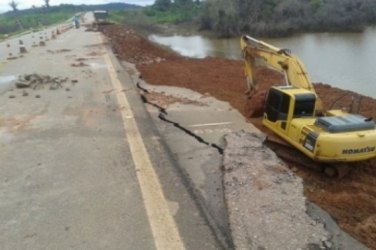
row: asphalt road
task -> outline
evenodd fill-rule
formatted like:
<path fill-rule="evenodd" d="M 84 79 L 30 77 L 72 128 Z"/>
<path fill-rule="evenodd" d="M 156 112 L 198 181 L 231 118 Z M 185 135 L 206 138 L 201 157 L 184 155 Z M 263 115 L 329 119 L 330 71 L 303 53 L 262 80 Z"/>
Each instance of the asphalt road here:
<path fill-rule="evenodd" d="M 0 249 L 217 249 L 221 247 L 178 170 L 173 160 L 169 156 L 159 135 L 143 105 L 131 79 L 114 57 L 100 33 L 87 31 L 83 28 L 70 30 L 60 35 L 54 40 L 49 39 L 44 47 L 29 47 L 27 53 L 17 59 L 7 60 L 4 56 L 18 54 L 8 50 L 7 41 L 0 44 L 0 127 Z M 38 85 L 34 88 L 17 89 L 13 86 L 15 79 L 24 74 L 37 74 L 43 78 L 56 77 L 57 87 L 50 82 Z M 31 42 L 28 35 L 16 38 Z"/>

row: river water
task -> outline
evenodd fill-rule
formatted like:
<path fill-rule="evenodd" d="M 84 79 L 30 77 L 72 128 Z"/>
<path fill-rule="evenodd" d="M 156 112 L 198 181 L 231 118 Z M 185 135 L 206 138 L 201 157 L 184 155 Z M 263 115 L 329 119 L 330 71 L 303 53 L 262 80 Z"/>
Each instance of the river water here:
<path fill-rule="evenodd" d="M 323 82 L 340 88 L 354 91 L 369 96 L 376 98 L 376 27 L 366 29 L 363 33 L 313 33 L 301 34 L 286 38 L 270 39 L 261 39 L 280 48 L 288 48 L 302 60 L 306 67 L 313 82 Z M 185 56 L 199 58 L 203 58 L 208 56 L 217 57 L 224 57 L 234 59 L 240 59 L 241 55 L 239 47 L 239 38 L 229 39 L 213 39 L 197 35 L 193 36 L 179 36 L 181 35 L 167 36 L 151 35 L 149 39 L 160 44 L 167 46 Z"/>

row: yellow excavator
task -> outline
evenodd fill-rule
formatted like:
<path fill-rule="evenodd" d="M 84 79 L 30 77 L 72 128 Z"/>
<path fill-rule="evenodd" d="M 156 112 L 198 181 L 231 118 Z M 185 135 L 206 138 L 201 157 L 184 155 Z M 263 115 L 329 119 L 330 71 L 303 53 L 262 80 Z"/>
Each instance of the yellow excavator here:
<path fill-rule="evenodd" d="M 249 36 L 242 36 L 240 43 L 244 59 L 244 67 L 247 80 L 248 92 L 257 91 L 258 86 L 255 77 L 256 65 L 262 64 L 280 72 L 285 76 L 284 82 L 271 87 L 268 92 L 265 104 L 262 124 L 307 156 L 315 161 L 330 163 L 343 163 L 354 162 L 376 158 L 376 134 L 375 123 L 371 118 L 367 118 L 357 114 L 351 114 L 341 110 L 334 110 L 324 111 L 322 104 L 316 93 L 302 62 L 288 50 L 278 48 Z"/>

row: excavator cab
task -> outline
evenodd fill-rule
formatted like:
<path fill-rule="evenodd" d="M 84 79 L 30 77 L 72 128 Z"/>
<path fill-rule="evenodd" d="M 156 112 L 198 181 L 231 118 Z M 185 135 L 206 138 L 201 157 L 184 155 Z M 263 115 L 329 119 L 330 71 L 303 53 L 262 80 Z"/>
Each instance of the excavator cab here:
<path fill-rule="evenodd" d="M 274 86 L 269 90 L 266 101 L 263 120 L 263 124 L 283 138 L 288 141 L 291 139 L 301 141 L 305 139 L 300 133 L 301 124 L 309 124 L 313 125 L 317 117 L 315 115 L 315 107 L 317 98 L 315 94 L 308 90 L 292 86 Z"/>
<path fill-rule="evenodd" d="M 315 115 L 316 95 L 306 90 L 299 88 L 291 86 L 278 86 L 270 89 L 267 98 L 266 103 L 265 116 L 264 118 L 272 122 L 275 122 L 279 120 L 283 121 L 289 120 L 293 118 L 312 117 Z"/>
<path fill-rule="evenodd" d="M 270 121 L 272 122 L 276 122 L 278 120 L 287 120 L 287 116 L 289 111 L 290 101 L 290 96 L 282 92 L 275 88 L 273 88 L 269 91 L 265 107 L 265 118 Z"/>

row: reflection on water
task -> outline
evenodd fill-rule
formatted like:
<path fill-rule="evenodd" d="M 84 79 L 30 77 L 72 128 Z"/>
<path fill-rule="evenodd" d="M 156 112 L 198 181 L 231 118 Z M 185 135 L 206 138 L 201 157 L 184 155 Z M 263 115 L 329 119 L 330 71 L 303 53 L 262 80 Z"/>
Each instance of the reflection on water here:
<path fill-rule="evenodd" d="M 180 36 L 178 35 L 166 37 L 157 35 L 150 35 L 149 38 L 150 40 L 169 47 L 182 55 L 189 57 L 197 58 L 214 57 L 224 57 L 234 59 L 239 59 L 241 54 L 239 50 L 239 39 L 210 39 L 199 35 L 193 36 Z"/>
<path fill-rule="evenodd" d="M 326 33 L 304 34 L 294 36 L 286 38 L 272 39 L 264 39 L 265 41 L 278 47 L 291 49 L 304 63 L 314 82 L 320 82 L 329 83 L 334 86 L 355 91 L 369 96 L 376 97 L 376 74 L 374 70 L 376 66 L 376 28 L 370 28 L 362 33 Z M 241 55 L 239 47 L 239 39 L 211 39 L 200 36 L 191 36 L 189 37 L 177 36 L 164 37 L 156 35 L 151 35 L 150 39 L 156 42 L 170 47 L 174 50 L 185 56 L 199 58 L 203 58 L 208 56 L 217 57 L 224 57 L 234 59 L 239 59 Z"/>

